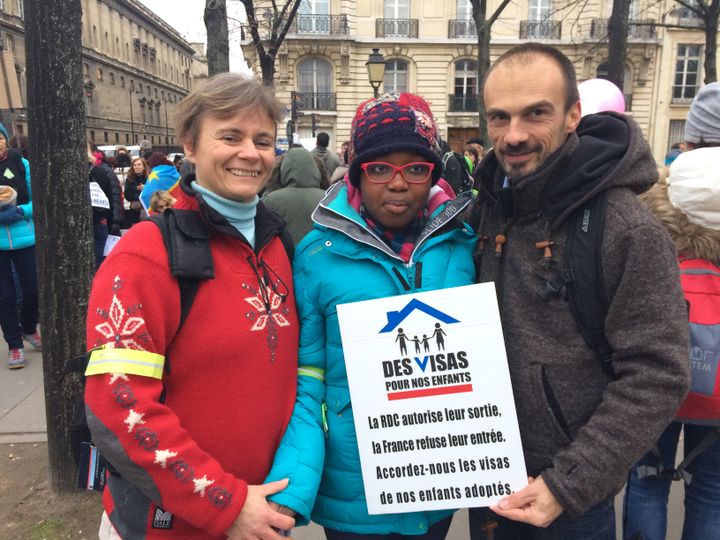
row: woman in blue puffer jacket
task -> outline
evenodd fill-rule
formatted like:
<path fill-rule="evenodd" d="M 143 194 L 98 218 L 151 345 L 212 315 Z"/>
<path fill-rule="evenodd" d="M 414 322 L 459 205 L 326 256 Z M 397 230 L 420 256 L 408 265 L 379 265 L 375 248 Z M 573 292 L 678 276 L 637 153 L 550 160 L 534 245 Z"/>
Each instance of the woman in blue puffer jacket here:
<path fill-rule="evenodd" d="M 8 346 L 8 369 L 19 369 L 26 365 L 23 340 L 27 341 L 36 349 L 41 350 L 41 338 L 37 329 L 38 317 L 38 300 L 35 252 L 35 236 L 30 171 L 29 163 L 17 150 L 8 148 L 8 135 L 4 126 L 0 123 L 0 185 L 10 187 L 15 193 L 15 201 L 0 201 L 0 326 Z M 18 315 L 17 299 L 22 293 L 22 306 Z M 13 268 L 16 273 L 21 290 L 16 290 L 16 281 L 13 275 Z"/>
<path fill-rule="evenodd" d="M 298 246 L 294 262 L 295 286 L 301 323 L 297 400 L 293 416 L 279 448 L 268 481 L 289 477 L 289 487 L 270 499 L 288 513 L 296 513 L 296 524 L 305 524 L 311 519 L 324 527 L 329 540 L 366 538 L 373 535 L 407 535 L 432 540 L 446 537 L 453 510 L 375 515 L 368 515 L 336 308 L 340 304 L 474 283 L 473 249 L 476 235 L 457 218 L 470 202 L 469 193 L 453 200 L 437 183 L 441 172 L 437 129 L 427 103 L 415 94 L 386 95 L 361 104 L 353 121 L 350 166 L 346 179 L 332 186 L 313 214 L 314 228 Z"/>

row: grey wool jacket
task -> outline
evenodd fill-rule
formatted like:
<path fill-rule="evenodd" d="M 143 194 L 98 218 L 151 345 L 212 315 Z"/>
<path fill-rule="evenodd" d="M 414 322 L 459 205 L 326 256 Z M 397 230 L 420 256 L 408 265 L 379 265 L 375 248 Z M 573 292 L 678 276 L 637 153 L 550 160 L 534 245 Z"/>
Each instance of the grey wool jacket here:
<path fill-rule="evenodd" d="M 577 516 L 621 490 L 631 465 L 653 446 L 661 432 L 673 418 L 689 387 L 687 316 L 680 284 L 675 250 L 669 236 L 636 197 L 657 182 L 657 172 L 648 147 L 635 121 L 612 112 L 584 117 L 575 133 L 534 174 L 510 180 L 510 187 L 503 188 L 504 173 L 493 151 L 482 161 L 478 175 L 481 183 L 476 216 L 479 220 L 478 235 L 485 245 L 479 265 L 479 282 L 495 282 L 528 475 L 541 477 L 568 514 Z M 537 293 L 561 269 L 564 260 L 569 216 L 580 204 L 604 190 L 608 195 L 601 255 L 602 282 L 609 307 L 605 321 L 606 336 L 613 350 L 612 362 L 615 378 L 603 371 L 599 359 L 580 334 L 567 299 L 563 292 L 544 301 Z M 550 259 L 535 243 L 553 241 Z M 496 254 L 496 237 L 502 232 L 507 240 Z"/>

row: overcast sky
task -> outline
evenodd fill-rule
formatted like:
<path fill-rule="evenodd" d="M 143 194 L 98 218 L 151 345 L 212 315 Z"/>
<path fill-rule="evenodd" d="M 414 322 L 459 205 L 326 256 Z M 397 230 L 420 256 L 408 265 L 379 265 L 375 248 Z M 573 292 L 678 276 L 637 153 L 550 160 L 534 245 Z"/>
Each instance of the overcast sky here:
<path fill-rule="evenodd" d="M 201 42 L 206 43 L 206 33 L 203 18 L 205 0 L 138 0 L 150 9 L 167 23 L 174 28 L 189 42 Z M 230 63 L 232 71 L 247 71 L 247 67 L 243 59 L 239 44 L 239 31 L 231 30 L 238 25 L 232 21 L 229 21 L 230 34 Z M 242 11 L 240 3 L 228 1 L 228 10 L 230 17 L 239 18 Z"/>

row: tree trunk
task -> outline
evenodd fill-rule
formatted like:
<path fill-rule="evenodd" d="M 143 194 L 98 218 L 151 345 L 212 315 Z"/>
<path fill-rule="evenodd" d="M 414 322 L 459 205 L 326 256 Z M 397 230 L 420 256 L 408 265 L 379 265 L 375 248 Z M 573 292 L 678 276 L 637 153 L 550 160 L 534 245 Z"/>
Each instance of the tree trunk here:
<path fill-rule="evenodd" d="M 226 0 L 206 0 L 204 12 L 204 18 L 207 34 L 207 43 L 206 56 L 208 63 L 208 75 L 211 76 L 229 71 L 229 43 Z"/>
<path fill-rule="evenodd" d="M 89 289 L 94 265 L 86 151 L 86 124 L 82 80 L 82 12 L 80 0 L 25 0 L 26 25 L 25 40 L 27 56 L 28 114 L 34 222 L 36 227 L 40 320 L 43 336 L 43 364 L 51 489 L 58 492 L 70 491 L 77 485 L 76 468 L 70 452 L 69 428 L 73 401 L 80 389 L 78 378 L 63 379 L 62 374 L 66 360 L 85 351 L 85 323 Z"/>
<path fill-rule="evenodd" d="M 705 74 L 704 83 L 707 84 L 717 81 L 717 65 L 716 61 L 717 51 L 718 20 L 720 17 L 720 0 L 713 0 L 708 8 L 708 12 L 705 19 L 705 44 L 704 67 Z"/>
<path fill-rule="evenodd" d="M 482 86 L 486 75 L 490 68 L 490 51 L 491 29 L 484 17 L 483 12 L 483 20 L 479 23 L 476 21 L 478 35 L 478 126 L 479 136 L 484 142 L 484 147 L 489 149 L 492 145 L 488 136 L 487 123 L 487 119 L 485 111 Z"/>
<path fill-rule="evenodd" d="M 263 83 L 266 85 L 271 86 L 275 85 L 274 84 L 275 66 L 275 59 L 274 55 L 263 53 L 259 57 Z"/>
<path fill-rule="evenodd" d="M 629 16 L 630 0 L 614 0 L 613 5 L 612 12 L 608 22 L 608 79 L 623 91 L 628 32 L 629 34 Z"/>

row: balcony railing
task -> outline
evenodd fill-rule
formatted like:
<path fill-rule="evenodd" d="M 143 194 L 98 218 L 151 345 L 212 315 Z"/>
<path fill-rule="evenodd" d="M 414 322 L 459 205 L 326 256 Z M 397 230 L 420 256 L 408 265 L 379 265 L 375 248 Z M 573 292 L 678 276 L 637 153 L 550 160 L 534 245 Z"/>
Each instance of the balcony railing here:
<path fill-rule="evenodd" d="M 296 97 L 300 103 L 300 108 L 306 111 L 323 110 L 336 110 L 336 93 L 310 92 L 296 92 Z"/>
<path fill-rule="evenodd" d="M 477 95 L 461 95 L 451 94 L 448 96 L 449 112 L 478 112 L 478 107 L 479 103 Z"/>
<path fill-rule="evenodd" d="M 349 35 L 347 15 L 322 15 L 298 14 L 293 21 L 289 32 L 295 34 L 309 34 L 332 35 Z"/>
<path fill-rule="evenodd" d="M 541 20 L 527 20 L 525 21 L 520 21 L 519 39 L 561 39 L 561 21 Z"/>
<path fill-rule="evenodd" d="M 448 27 L 448 38 L 473 38 L 477 37 L 477 28 L 473 19 L 450 19 Z"/>
<path fill-rule="evenodd" d="M 376 37 L 403 37 L 418 38 L 418 19 L 390 19 L 384 18 L 382 19 L 376 19 Z"/>
<path fill-rule="evenodd" d="M 638 39 L 652 39 L 656 37 L 656 28 L 654 19 L 640 19 L 629 21 L 629 26 L 628 37 Z M 596 19 L 591 20 L 590 38 L 601 39 L 608 37 L 608 19 Z"/>

